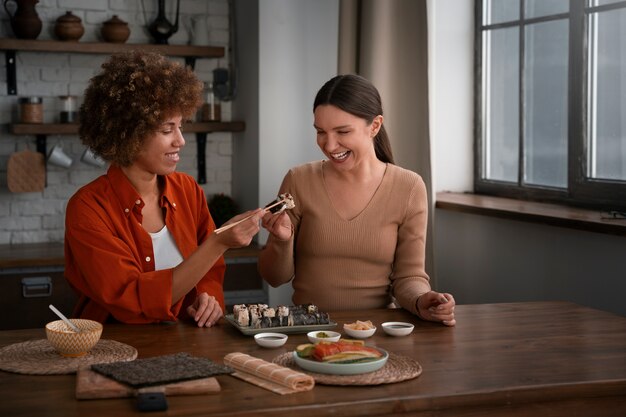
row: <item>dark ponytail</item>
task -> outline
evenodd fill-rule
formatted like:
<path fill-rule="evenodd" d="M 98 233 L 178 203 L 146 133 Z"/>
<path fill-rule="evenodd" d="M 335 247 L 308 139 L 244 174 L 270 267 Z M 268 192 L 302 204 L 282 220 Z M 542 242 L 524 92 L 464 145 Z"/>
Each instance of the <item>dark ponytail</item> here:
<path fill-rule="evenodd" d="M 339 75 L 326 82 L 318 92 L 315 98 L 313 108 L 314 112 L 319 105 L 333 105 L 348 113 L 361 118 L 367 121 L 368 125 L 372 123 L 375 117 L 383 114 L 381 100 L 379 93 L 372 83 L 363 77 L 351 74 Z M 383 162 L 394 164 L 391 146 L 384 126 L 383 124 L 374 139 L 374 147 L 377 158 Z"/>

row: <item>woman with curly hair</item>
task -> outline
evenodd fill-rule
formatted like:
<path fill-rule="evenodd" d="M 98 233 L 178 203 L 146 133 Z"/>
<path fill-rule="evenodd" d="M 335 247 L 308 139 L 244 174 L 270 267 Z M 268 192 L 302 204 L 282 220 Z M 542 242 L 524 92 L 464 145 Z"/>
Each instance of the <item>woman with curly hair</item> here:
<path fill-rule="evenodd" d="M 220 234 L 213 233 L 215 225 L 209 213 L 204 193 L 191 176 L 175 171 L 185 140 L 182 134 L 182 123 L 193 115 L 201 103 L 202 84 L 191 70 L 156 53 L 132 52 L 113 56 L 102 65 L 102 71 L 90 80 L 80 111 L 80 137 L 82 142 L 110 164 L 107 173 L 79 189 L 68 203 L 66 213 L 65 256 L 65 276 L 80 297 L 73 316 L 105 322 L 144 323 L 176 321 L 184 311 L 201 327 L 212 327 L 224 313 L 223 279 L 225 266 L 223 254 L 228 248 L 247 246 L 258 231 L 262 210 L 251 211 L 234 217 L 231 222 L 252 214 L 251 218 Z"/>

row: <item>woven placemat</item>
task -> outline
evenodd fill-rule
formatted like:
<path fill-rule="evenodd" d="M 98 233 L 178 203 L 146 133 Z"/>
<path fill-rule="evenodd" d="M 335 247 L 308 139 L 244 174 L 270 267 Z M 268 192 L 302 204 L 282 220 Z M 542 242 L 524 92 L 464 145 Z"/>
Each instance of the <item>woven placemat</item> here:
<path fill-rule="evenodd" d="M 390 353 L 387 362 L 383 367 L 376 371 L 368 373 L 353 375 L 336 375 L 316 373 L 305 370 L 299 367 L 294 361 L 292 352 L 287 352 L 276 357 L 271 361 L 277 364 L 291 368 L 310 375 L 314 378 L 316 383 L 327 385 L 376 385 L 400 382 L 418 377 L 422 372 L 422 368 L 418 361 L 411 358 Z"/>
<path fill-rule="evenodd" d="M 23 374 L 41 375 L 64 374 L 76 373 L 79 368 L 98 363 L 106 363 L 120 361 L 129 361 L 137 358 L 137 350 L 133 347 L 116 341 L 100 339 L 90 352 L 81 357 L 75 358 L 63 357 L 54 349 L 47 339 L 38 339 L 14 344 L 0 348 L 0 370 Z"/>

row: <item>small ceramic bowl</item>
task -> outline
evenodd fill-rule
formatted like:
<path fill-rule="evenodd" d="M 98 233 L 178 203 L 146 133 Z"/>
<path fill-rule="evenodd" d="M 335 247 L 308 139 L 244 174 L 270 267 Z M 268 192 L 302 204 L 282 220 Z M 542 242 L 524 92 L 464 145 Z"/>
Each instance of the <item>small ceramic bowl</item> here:
<path fill-rule="evenodd" d="M 328 331 L 322 330 L 324 331 L 312 331 L 307 333 L 308 338 L 311 343 L 326 342 L 336 342 L 340 339 L 341 335 L 340 333 L 332 331 Z"/>
<path fill-rule="evenodd" d="M 371 328 L 373 329 L 363 330 L 355 330 L 348 327 L 344 324 L 343 331 L 349 336 L 353 338 L 359 339 L 363 339 L 371 337 L 376 331 L 376 327 Z"/>
<path fill-rule="evenodd" d="M 410 323 L 404 322 L 386 322 L 382 323 L 382 327 L 385 333 L 392 336 L 405 336 L 411 334 L 414 328 L 414 325 Z"/>
<path fill-rule="evenodd" d="M 254 336 L 256 343 L 261 346 L 267 348 L 274 348 L 279 347 L 285 344 L 288 338 L 288 336 L 284 334 L 280 333 L 271 333 L 259 333 Z"/>
<path fill-rule="evenodd" d="M 73 331 L 69 327 L 63 320 L 58 320 L 47 323 L 45 327 L 47 338 L 51 344 L 62 356 L 69 357 L 78 357 L 83 356 L 89 352 L 97 343 L 100 339 L 103 328 L 102 324 L 96 321 L 81 319 L 69 319 L 81 330 L 78 333 Z"/>

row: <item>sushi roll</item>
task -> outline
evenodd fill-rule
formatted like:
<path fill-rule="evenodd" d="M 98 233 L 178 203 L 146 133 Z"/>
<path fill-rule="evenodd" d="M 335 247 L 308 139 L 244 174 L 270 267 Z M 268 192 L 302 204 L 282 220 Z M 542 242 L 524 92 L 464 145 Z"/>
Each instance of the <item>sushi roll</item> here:
<path fill-rule="evenodd" d="M 318 318 L 318 324 L 328 324 L 330 323 L 329 314 L 325 312 L 319 312 L 317 316 Z"/>
<path fill-rule="evenodd" d="M 284 210 L 291 209 L 295 207 L 295 203 L 290 193 L 279 194 L 278 198 L 267 204 L 264 208 L 266 208 L 269 212 L 273 214 L 277 214 L 283 212 Z"/>
<path fill-rule="evenodd" d="M 235 322 L 241 327 L 262 328 L 266 328 L 288 326 L 301 326 L 325 324 L 330 324 L 330 319 L 329 314 L 325 312 L 321 312 L 317 306 L 313 304 L 306 304 L 286 306 L 280 305 L 274 308 L 262 303 L 256 304 L 237 304 L 233 306 L 233 317 Z"/>
<path fill-rule="evenodd" d="M 252 305 L 250 308 L 250 321 L 249 325 L 253 327 L 254 328 L 260 328 L 260 322 L 262 317 L 258 307 L 257 305 Z"/>
<path fill-rule="evenodd" d="M 289 308 L 285 306 L 278 306 L 277 311 L 277 317 L 279 320 L 280 326 L 287 326 L 288 324 Z"/>
<path fill-rule="evenodd" d="M 239 326 L 246 327 L 248 327 L 250 323 L 250 318 L 248 308 L 247 309 L 246 305 L 235 310 L 234 317 Z"/>
<path fill-rule="evenodd" d="M 313 325 L 317 324 L 317 318 L 315 314 L 311 314 L 309 313 L 303 315 L 305 325 Z"/>

